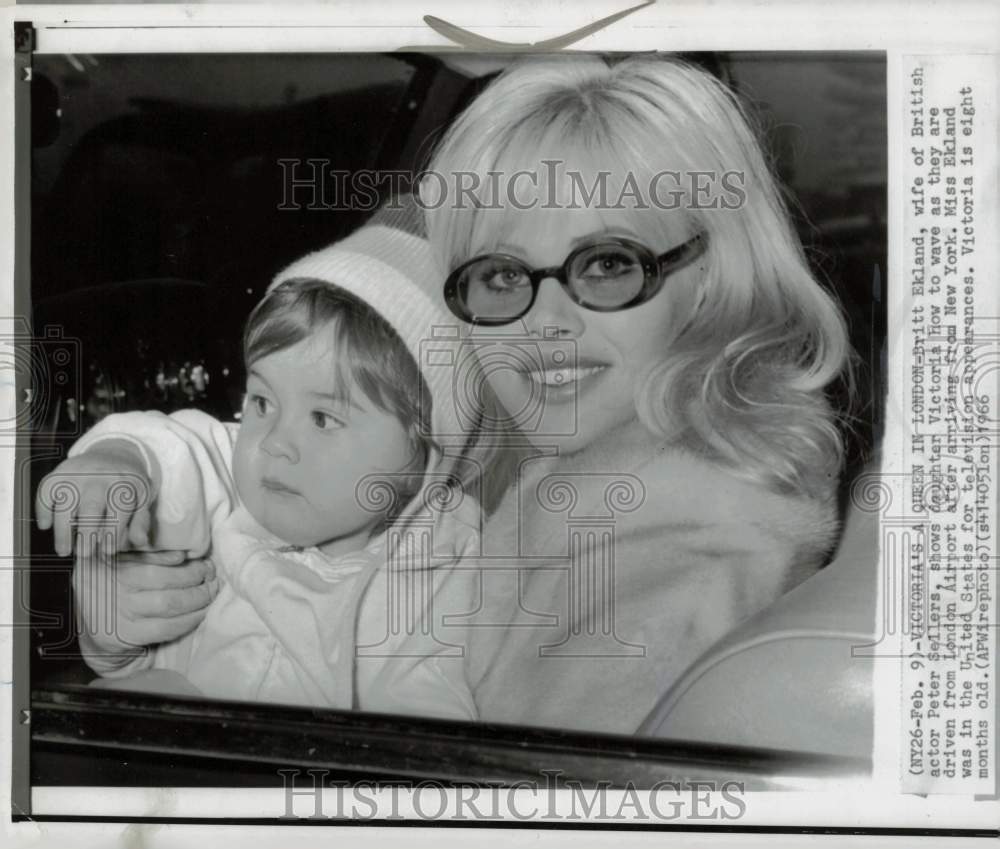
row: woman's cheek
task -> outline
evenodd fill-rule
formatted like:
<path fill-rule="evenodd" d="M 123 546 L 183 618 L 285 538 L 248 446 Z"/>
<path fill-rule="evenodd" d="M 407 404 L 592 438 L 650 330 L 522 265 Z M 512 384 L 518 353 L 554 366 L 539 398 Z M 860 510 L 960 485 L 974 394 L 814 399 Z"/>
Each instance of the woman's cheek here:
<path fill-rule="evenodd" d="M 509 369 L 495 368 L 484 379 L 488 386 L 501 404 L 506 412 L 515 416 L 524 406 L 525 397 L 528 393 L 523 380 Z"/>

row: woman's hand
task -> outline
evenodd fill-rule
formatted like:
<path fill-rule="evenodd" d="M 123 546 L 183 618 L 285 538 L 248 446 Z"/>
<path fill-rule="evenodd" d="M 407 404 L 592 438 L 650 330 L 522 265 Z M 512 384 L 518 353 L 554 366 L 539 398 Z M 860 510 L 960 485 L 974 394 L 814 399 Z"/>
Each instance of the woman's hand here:
<path fill-rule="evenodd" d="M 217 591 L 214 565 L 208 559 L 184 561 L 184 552 L 124 552 L 111 559 L 88 552 L 78 552 L 73 577 L 76 613 L 82 652 L 91 660 L 106 657 L 98 665 L 113 669 L 124 665 L 145 646 L 171 641 L 188 633 L 200 623 Z"/>

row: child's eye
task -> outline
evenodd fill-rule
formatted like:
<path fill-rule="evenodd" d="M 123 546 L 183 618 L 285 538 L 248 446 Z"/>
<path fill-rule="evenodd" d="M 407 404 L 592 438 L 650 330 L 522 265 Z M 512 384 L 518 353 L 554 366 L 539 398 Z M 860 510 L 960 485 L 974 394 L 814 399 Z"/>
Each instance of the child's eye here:
<path fill-rule="evenodd" d="M 255 394 L 251 394 L 248 399 L 251 407 L 258 416 L 263 417 L 267 414 L 271 406 L 269 401 L 265 397 Z"/>
<path fill-rule="evenodd" d="M 327 413 L 319 411 L 315 411 L 311 414 L 314 424 L 319 428 L 325 430 L 332 430 L 344 427 L 343 421 Z"/>

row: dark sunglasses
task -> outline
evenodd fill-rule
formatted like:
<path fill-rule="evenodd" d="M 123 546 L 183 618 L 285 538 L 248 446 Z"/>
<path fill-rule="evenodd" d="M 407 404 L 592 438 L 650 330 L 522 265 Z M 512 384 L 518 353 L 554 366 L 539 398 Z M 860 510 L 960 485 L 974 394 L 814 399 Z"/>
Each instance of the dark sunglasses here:
<path fill-rule="evenodd" d="M 459 319 L 474 325 L 499 326 L 511 323 L 526 315 L 534 305 L 542 280 L 552 277 L 559 282 L 573 302 L 586 309 L 601 312 L 615 312 L 635 307 L 653 298 L 660 290 L 668 277 L 701 256 L 707 247 L 707 234 L 699 233 L 684 243 L 658 256 L 641 244 L 625 238 L 608 238 L 576 248 L 561 265 L 534 270 L 518 258 L 504 254 L 490 254 L 478 256 L 459 266 L 445 279 L 444 296 L 450 309 Z"/>

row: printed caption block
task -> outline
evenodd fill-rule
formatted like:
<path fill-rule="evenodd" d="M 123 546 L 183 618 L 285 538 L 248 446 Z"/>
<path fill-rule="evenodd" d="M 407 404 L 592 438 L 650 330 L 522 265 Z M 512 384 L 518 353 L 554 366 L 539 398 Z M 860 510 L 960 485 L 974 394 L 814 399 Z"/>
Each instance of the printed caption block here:
<path fill-rule="evenodd" d="M 1000 369 L 1000 325 L 997 282 L 989 270 L 996 267 L 996 91 L 982 82 L 994 79 L 996 57 L 980 56 L 904 56 L 902 87 L 903 203 L 903 286 L 894 295 L 890 324 L 894 329 L 892 408 L 898 418 L 887 439 L 886 470 L 913 518 L 906 543 L 881 556 L 903 558 L 906 579 L 896 590 L 905 594 L 906 619 L 901 630 L 901 790 L 912 793 L 994 794 L 995 790 L 995 646 L 997 635 L 997 450 L 1000 439 L 997 404 Z"/>

